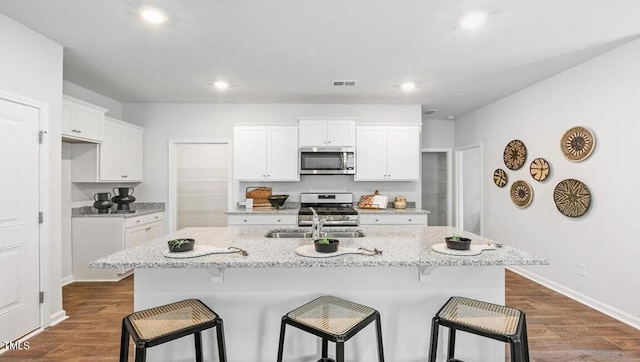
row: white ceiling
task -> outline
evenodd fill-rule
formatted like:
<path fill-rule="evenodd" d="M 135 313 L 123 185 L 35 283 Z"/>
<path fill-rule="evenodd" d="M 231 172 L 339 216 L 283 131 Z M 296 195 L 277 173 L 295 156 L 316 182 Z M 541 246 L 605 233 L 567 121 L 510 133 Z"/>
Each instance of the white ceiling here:
<path fill-rule="evenodd" d="M 439 109 L 431 118 L 459 116 L 629 41 L 640 33 L 640 1 L 634 0 L 229 0 L 159 0 L 146 2 L 133 0 L 0 0 L 0 12 L 64 46 L 64 79 L 122 102 L 218 102 L 422 104 L 424 109 Z M 460 29 L 456 23 L 463 14 L 478 10 L 489 12 L 486 26 L 474 31 Z M 168 14 L 169 21 L 157 27 L 140 21 L 137 10 L 145 5 L 154 5 Z M 331 80 L 358 80 L 358 86 L 351 88 L 331 88 Z M 420 86 L 411 93 L 402 92 L 397 85 L 408 80 L 418 82 Z M 230 82 L 232 86 L 223 93 L 211 88 L 212 83 L 219 78 Z"/>

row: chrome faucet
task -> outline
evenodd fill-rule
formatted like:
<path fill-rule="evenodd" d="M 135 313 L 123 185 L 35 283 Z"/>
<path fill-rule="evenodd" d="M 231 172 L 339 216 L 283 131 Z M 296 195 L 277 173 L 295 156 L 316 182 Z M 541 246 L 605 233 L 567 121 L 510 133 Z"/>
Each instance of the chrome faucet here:
<path fill-rule="evenodd" d="M 315 240 L 320 239 L 322 233 L 321 230 L 328 216 L 328 215 L 325 216 L 321 218 L 320 219 L 316 211 L 313 207 L 309 207 L 309 208 L 312 212 L 313 216 L 312 221 L 312 239 Z"/>

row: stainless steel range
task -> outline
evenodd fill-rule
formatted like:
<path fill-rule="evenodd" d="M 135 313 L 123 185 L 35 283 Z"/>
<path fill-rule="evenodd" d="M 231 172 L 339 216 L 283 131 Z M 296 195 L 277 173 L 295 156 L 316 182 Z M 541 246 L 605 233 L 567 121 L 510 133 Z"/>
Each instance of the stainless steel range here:
<path fill-rule="evenodd" d="M 298 214 L 298 226 L 312 226 L 313 213 L 310 207 L 313 207 L 321 218 L 325 219 L 324 226 L 359 226 L 359 220 L 358 213 L 353 207 L 353 193 L 301 193 L 301 208 Z"/>

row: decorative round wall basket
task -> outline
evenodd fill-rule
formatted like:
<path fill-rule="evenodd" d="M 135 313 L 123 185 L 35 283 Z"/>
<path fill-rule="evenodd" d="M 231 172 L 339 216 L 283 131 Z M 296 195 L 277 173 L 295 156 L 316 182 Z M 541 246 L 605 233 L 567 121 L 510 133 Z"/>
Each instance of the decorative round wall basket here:
<path fill-rule="evenodd" d="M 563 154 L 569 161 L 578 162 L 582 161 L 589 157 L 595 148 L 595 138 L 592 132 L 585 127 L 577 126 L 566 131 L 561 140 L 561 144 L 560 144 Z"/>
<path fill-rule="evenodd" d="M 511 198 L 515 205 L 521 208 L 527 207 L 531 202 L 533 198 L 533 190 L 530 185 L 526 182 L 522 180 L 517 180 L 519 181 L 514 182 L 511 188 Z"/>
<path fill-rule="evenodd" d="M 543 158 L 536 158 L 531 162 L 530 167 L 530 173 L 533 179 L 541 182 L 547 179 L 550 173 L 550 164 Z"/>
<path fill-rule="evenodd" d="M 503 158 L 506 167 L 511 170 L 517 170 L 521 168 L 524 164 L 526 159 L 527 153 L 526 147 L 522 141 L 518 140 L 511 140 L 504 149 Z"/>
<path fill-rule="evenodd" d="M 507 184 L 508 180 L 508 177 L 506 173 L 503 169 L 496 169 L 493 174 L 493 179 L 495 184 L 499 187 L 503 187 Z"/>
<path fill-rule="evenodd" d="M 585 184 L 578 180 L 574 179 L 565 179 L 557 184 L 554 190 L 553 196 L 555 205 L 559 212 L 568 217 L 576 218 L 582 216 L 587 213 L 591 205 L 591 194 L 589 189 Z"/>

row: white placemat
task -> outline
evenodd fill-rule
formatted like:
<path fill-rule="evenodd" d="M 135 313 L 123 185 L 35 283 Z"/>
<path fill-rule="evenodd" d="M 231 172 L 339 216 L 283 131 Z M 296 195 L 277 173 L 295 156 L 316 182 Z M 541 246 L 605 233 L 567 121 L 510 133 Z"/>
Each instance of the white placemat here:
<path fill-rule="evenodd" d="M 470 250 L 460 250 L 450 249 L 446 246 L 446 242 L 432 245 L 432 249 L 436 252 L 449 255 L 462 256 L 470 256 L 477 255 L 481 254 L 484 250 L 495 250 L 495 246 L 493 244 L 489 245 L 478 245 L 474 244 L 470 245 Z"/>
<path fill-rule="evenodd" d="M 321 253 L 316 251 L 314 244 L 308 245 L 303 245 L 296 248 L 295 253 L 301 256 L 307 257 L 318 258 L 322 258 L 333 257 L 348 254 L 352 254 L 373 255 L 380 254 L 383 253 L 379 250 L 377 254 L 375 251 L 369 251 L 359 248 L 348 248 L 339 246 L 337 251 L 332 253 Z"/>
<path fill-rule="evenodd" d="M 195 245 L 193 250 L 184 252 L 172 252 L 166 249 L 163 253 L 164 256 L 170 258 L 178 258 L 176 259 L 197 257 L 212 254 L 221 254 L 236 253 L 239 251 L 232 249 L 212 246 L 210 245 Z"/>

